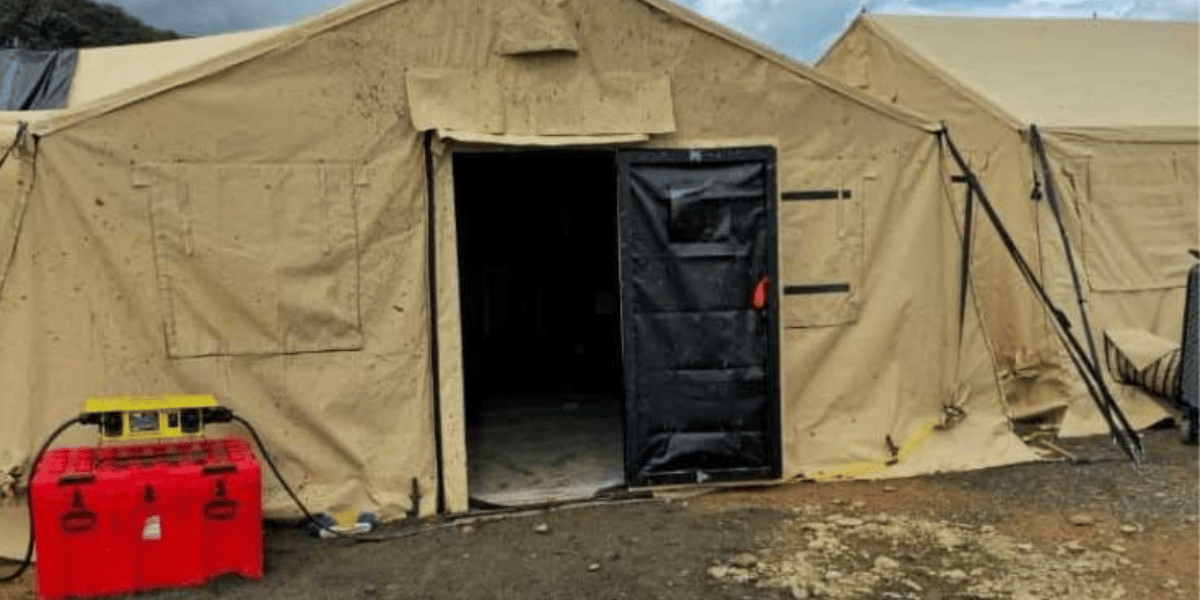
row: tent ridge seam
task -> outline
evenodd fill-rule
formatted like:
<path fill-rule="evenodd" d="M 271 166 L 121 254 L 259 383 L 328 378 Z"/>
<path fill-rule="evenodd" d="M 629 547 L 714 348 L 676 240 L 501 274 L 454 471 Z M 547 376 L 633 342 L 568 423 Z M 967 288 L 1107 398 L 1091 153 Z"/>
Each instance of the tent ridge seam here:
<path fill-rule="evenodd" d="M 931 133 L 936 133 L 939 128 L 936 122 L 910 109 L 887 103 L 869 94 L 854 89 L 806 64 L 760 42 L 736 32 L 683 6 L 664 0 L 637 0 L 680 20 L 689 25 L 768 60 L 797 76 L 823 87 L 866 108 L 892 117 L 906 124 Z"/>
<path fill-rule="evenodd" d="M 1023 130 L 1026 125 L 1023 121 L 993 102 L 964 81 L 949 73 L 932 59 L 926 56 L 894 34 L 868 14 L 858 19 L 864 23 L 867 30 L 876 34 L 892 49 L 913 61 L 932 75 L 977 103 L 1003 122 L 1014 129 Z"/>

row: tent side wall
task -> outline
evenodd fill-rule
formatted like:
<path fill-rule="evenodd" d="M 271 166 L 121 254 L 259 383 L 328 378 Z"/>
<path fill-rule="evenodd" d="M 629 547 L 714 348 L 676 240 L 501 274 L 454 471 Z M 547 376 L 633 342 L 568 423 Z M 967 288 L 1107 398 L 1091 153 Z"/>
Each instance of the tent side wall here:
<path fill-rule="evenodd" d="M 1198 150 L 1196 129 L 1190 128 L 1139 131 L 1053 130 L 1043 131 L 1064 208 L 1064 224 L 1071 239 L 1092 317 L 1093 333 L 1102 353 L 1105 331 L 1134 327 L 1177 344 L 1181 341 L 1187 271 L 1194 262 L 1187 250 L 1200 246 L 1200 201 L 1197 178 Z M 1163 409 L 1135 386 L 1112 386 L 1136 425 L 1144 426 L 1164 417 Z M 1082 403 L 1068 411 L 1061 428 L 1064 436 L 1095 433 L 1103 427 L 1101 417 L 1089 403 Z M 1069 274 L 1060 262 L 1055 270 L 1047 272 L 1047 282 L 1055 288 L 1052 292 L 1066 303 L 1075 297 Z M 1064 252 L 1059 236 L 1044 236 L 1045 253 L 1060 256 Z M 1046 220 L 1042 227 L 1055 227 L 1053 220 Z"/>
<path fill-rule="evenodd" d="M 862 198 L 862 262 L 856 315 L 829 312 L 818 304 L 791 314 L 792 322 L 785 319 L 784 342 L 786 450 L 792 474 L 820 478 L 899 476 L 1033 460 L 1033 456 L 1009 430 L 989 347 L 977 317 L 973 291 L 965 297 L 964 323 L 958 323 L 959 282 L 956 259 L 962 249 L 953 202 L 942 181 L 942 167 L 936 137 L 930 136 L 874 154 L 865 149 L 879 146 L 866 135 L 853 134 L 865 151 L 844 179 Z M 785 272 L 807 272 L 815 266 L 806 250 L 821 230 L 811 207 L 784 205 Z M 808 157 L 794 164 L 795 182 L 828 179 L 830 171 Z M 852 237 L 852 228 L 840 234 Z"/>
<path fill-rule="evenodd" d="M 1132 327 L 1171 339 L 1178 338 L 1185 268 L 1190 264 L 1186 249 L 1197 245 L 1195 164 L 1196 126 L 1181 126 L 1081 128 L 1057 127 L 1042 131 L 1053 162 L 1056 190 L 1063 201 L 1063 217 L 1091 313 L 1094 338 L 1101 341 L 1106 330 Z M 1036 243 L 1022 246 L 1027 256 L 1040 255 L 1041 278 L 1055 301 L 1077 324 L 1081 324 L 1077 295 L 1057 222 L 1047 202 L 1031 202 L 1028 210 L 1021 208 L 1035 187 L 1045 194 L 1045 183 L 1033 181 L 1036 164 L 1024 124 L 893 34 L 880 20 L 865 17 L 858 20 L 822 61 L 822 67 L 909 107 L 946 120 L 969 154 L 983 146 L 983 160 L 976 154 L 975 167 L 1017 238 Z M 1059 432 L 1067 436 L 1099 433 L 1106 430 L 1082 384 L 1047 330 L 1045 351 L 1030 354 L 1021 346 L 1011 347 L 1011 324 L 1033 323 L 1024 312 L 987 299 L 1004 299 L 983 291 L 989 286 L 981 282 L 986 320 L 1010 372 L 1008 396 L 1015 417 L 1065 403 L 1069 407 Z M 1166 416 L 1160 405 L 1133 387 L 1112 385 L 1136 428 L 1148 426 Z M 1090 113 L 1085 118 L 1127 123 L 1132 115 L 1158 123 L 1159 114 L 1126 113 L 1118 108 L 1107 116 Z M 1194 85 L 1175 85 L 1189 76 L 1188 72 L 1173 72 L 1153 82 L 1178 92 L 1190 90 L 1194 102 Z M 1007 260 L 994 244 L 980 256 Z M 1035 97 L 1044 109 L 1061 118 L 1062 111 Z M 1178 44 L 1181 30 L 1162 30 Z M 1058 57 L 1058 62 L 1076 60 L 1077 51 Z M 1024 107 L 1023 99 L 1006 93 L 1004 97 Z M 988 281 L 1011 281 L 981 272 Z"/>
<path fill-rule="evenodd" d="M 284 37 L 265 55 L 47 134 L 40 141 L 34 190 L 10 277 L 0 297 L 0 326 L 6 345 L 30 350 L 0 367 L 0 387 L 13 392 L 0 431 L 2 467 L 25 460 L 36 436 L 78 409 L 89 394 L 212 392 L 259 426 L 284 472 L 314 509 L 375 507 L 384 517 L 435 511 L 436 469 L 429 302 L 424 134 L 414 129 L 407 78 L 415 68 L 481 75 L 500 83 L 498 96 L 475 95 L 470 105 L 515 110 L 492 131 L 548 139 L 547 133 L 634 133 L 624 110 L 581 125 L 580 102 L 625 102 L 647 88 L 603 88 L 618 71 L 669 79 L 673 132 L 651 133 L 651 145 L 683 147 L 777 143 L 780 190 L 850 189 L 849 202 L 781 202 L 781 286 L 846 281 L 853 292 L 842 295 L 782 295 L 785 475 L 891 475 L 969 468 L 1034 459 L 1007 428 L 982 331 L 969 310 L 961 348 L 957 341 L 956 229 L 935 136 L 805 79 L 777 64 L 637 1 L 570 3 L 565 10 L 577 52 L 506 56 L 494 52 L 508 18 L 501 2 L 408 0 L 324 30 L 312 25 Z M 444 487 L 450 511 L 467 509 L 462 434 L 462 384 L 450 145 L 435 139 L 437 292 Z M 276 485 L 268 481 L 267 514 L 295 515 Z M 971 415 L 955 426 L 937 430 L 950 404 Z M 899 464 L 889 466 L 888 436 L 906 448 Z M 422 492 L 418 507 L 409 496 L 414 478 Z M 546 90 L 576 90 L 557 97 Z"/>
<path fill-rule="evenodd" d="M 1035 265 L 1043 264 L 1039 239 L 1039 205 L 1029 198 L 1033 188 L 1031 156 L 1013 122 L 966 88 L 940 75 L 936 66 L 905 49 L 865 18 L 858 18 L 817 65 L 823 71 L 876 96 L 943 120 L 987 191 L 1022 252 Z M 1034 414 L 1056 407 L 1064 407 L 1071 397 L 1081 392 L 1072 385 L 1073 379 L 1043 310 L 1025 284 L 1000 241 L 982 219 L 976 223 L 980 232 L 974 249 L 972 269 L 987 331 L 994 343 L 1010 409 L 1014 418 Z M 957 201 L 960 205 L 965 191 L 959 188 Z M 954 166 L 947 174 L 958 172 Z"/>
<path fill-rule="evenodd" d="M 0 468 L 22 463 L 54 424 L 78 412 L 85 397 L 105 394 L 212 393 L 258 426 L 285 474 L 314 508 L 371 507 L 386 516 L 434 512 L 435 479 L 425 275 L 424 191 L 420 136 L 396 115 L 403 69 L 393 61 L 394 41 L 366 53 L 336 30 L 306 44 L 294 44 L 248 63 L 43 137 L 40 141 L 35 184 L 13 266 L 0 299 L 0 330 L 11 347 L 27 349 L 0 365 L 0 387 L 9 391 L 5 420 L 0 418 Z M 278 486 L 268 479 L 265 509 L 273 516 L 296 514 Z M 10 556 L 24 537 L 23 530 L 4 538 Z M 93 433 L 81 430 L 63 441 L 88 443 Z M 3 522 L 22 523 L 18 507 L 12 507 Z M 410 495 L 414 478 L 423 497 L 416 508 Z"/>

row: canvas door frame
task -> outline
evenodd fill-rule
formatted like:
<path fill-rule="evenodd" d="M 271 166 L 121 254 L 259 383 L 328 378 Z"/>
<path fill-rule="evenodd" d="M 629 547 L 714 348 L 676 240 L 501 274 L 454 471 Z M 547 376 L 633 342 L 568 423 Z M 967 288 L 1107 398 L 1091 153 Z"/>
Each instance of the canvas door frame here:
<path fill-rule="evenodd" d="M 452 514 L 469 512 L 465 430 L 465 392 L 463 378 L 461 315 L 461 294 L 459 287 L 456 206 L 457 201 L 453 181 L 453 155 L 458 152 L 487 153 L 568 150 L 612 151 L 614 157 L 625 150 L 727 150 L 751 147 L 770 147 L 774 153 L 769 225 L 773 229 L 772 260 L 773 273 L 768 302 L 773 308 L 774 324 L 771 329 L 774 406 L 770 413 L 770 429 L 776 437 L 773 461 L 774 478 L 730 482 L 712 481 L 708 483 L 719 486 L 778 482 L 783 474 L 784 446 L 782 393 L 785 374 L 782 368 L 782 331 L 778 313 L 781 300 L 778 273 L 781 248 L 779 165 L 780 151 L 777 140 L 767 137 L 754 137 L 720 140 L 681 140 L 668 144 L 647 143 L 641 140 L 560 146 L 554 145 L 520 144 L 507 145 L 460 141 L 435 134 L 431 157 L 435 192 L 433 213 L 437 215 L 435 250 L 439 259 L 435 275 L 437 282 L 437 301 L 440 307 L 454 307 L 453 311 L 442 311 L 438 318 L 440 387 L 434 409 L 440 416 L 441 439 L 437 459 L 444 479 L 437 482 L 438 490 L 445 498 L 445 506 L 438 511 Z M 616 189 L 613 200 L 619 212 L 620 192 Z M 618 259 L 618 282 L 624 281 Z M 625 350 L 622 346 L 621 352 L 623 371 Z"/>

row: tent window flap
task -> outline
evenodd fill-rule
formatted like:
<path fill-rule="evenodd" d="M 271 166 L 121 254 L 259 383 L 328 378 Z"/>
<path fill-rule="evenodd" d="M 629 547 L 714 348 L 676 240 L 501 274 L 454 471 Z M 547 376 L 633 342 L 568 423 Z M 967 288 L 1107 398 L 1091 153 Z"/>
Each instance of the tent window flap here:
<path fill-rule="evenodd" d="M 795 183 L 781 194 L 782 251 L 780 284 L 783 291 L 781 312 L 784 327 L 799 328 L 835 326 L 857 322 L 860 310 L 859 291 L 862 277 L 864 244 L 864 222 L 863 203 L 870 177 L 852 177 L 845 174 L 849 169 L 848 161 L 819 161 L 809 160 Z"/>
<path fill-rule="evenodd" d="M 1073 163 L 1067 180 L 1078 198 L 1082 198 L 1083 228 L 1083 260 L 1091 289 L 1099 291 L 1123 291 L 1182 287 L 1193 260 L 1187 251 L 1195 246 L 1198 226 L 1197 177 L 1194 156 L 1188 160 L 1167 155 L 1117 159 L 1097 158 Z"/>
<path fill-rule="evenodd" d="M 271 354 L 360 349 L 363 343 L 358 306 L 358 241 L 352 169 L 347 165 L 315 164 L 233 165 L 223 164 L 176 164 L 139 168 L 133 184 L 149 191 L 160 301 L 168 354 L 176 358 L 215 355 Z"/>

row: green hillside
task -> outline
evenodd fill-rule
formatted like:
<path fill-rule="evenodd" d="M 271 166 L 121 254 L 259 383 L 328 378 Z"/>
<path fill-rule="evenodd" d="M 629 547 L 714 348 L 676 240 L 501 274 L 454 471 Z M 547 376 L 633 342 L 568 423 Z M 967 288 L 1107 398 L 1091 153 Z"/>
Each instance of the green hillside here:
<path fill-rule="evenodd" d="M 106 46 L 172 39 L 180 37 L 176 32 L 152 28 L 115 5 L 87 0 L 0 0 L 0 48 L 18 47 L 36 49 Z"/>

